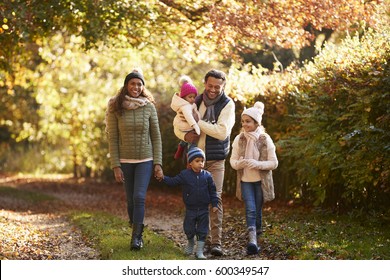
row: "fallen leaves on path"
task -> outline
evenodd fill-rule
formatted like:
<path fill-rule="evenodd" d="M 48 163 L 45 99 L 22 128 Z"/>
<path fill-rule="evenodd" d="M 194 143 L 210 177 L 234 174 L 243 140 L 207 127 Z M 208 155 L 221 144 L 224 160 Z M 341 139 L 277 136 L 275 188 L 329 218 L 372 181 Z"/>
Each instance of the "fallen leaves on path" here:
<path fill-rule="evenodd" d="M 123 186 L 116 183 L 98 183 L 94 181 L 79 181 L 72 179 L 35 179 L 18 178 L 6 180 L 6 185 L 14 187 L 18 189 L 42 193 L 58 199 L 54 201 L 44 201 L 38 204 L 24 204 L 19 201 L 0 197 L 0 220 L 1 230 L 0 235 L 0 259 L 94 259 L 99 258 L 98 253 L 91 248 L 78 230 L 70 225 L 64 217 L 68 210 L 103 211 L 127 219 L 125 196 Z M 150 229 L 174 241 L 178 246 L 183 248 L 187 242 L 183 229 L 184 205 L 182 201 L 180 188 L 165 188 L 158 185 L 149 188 L 146 200 L 145 224 Z M 246 256 L 246 246 L 247 240 L 244 204 L 233 197 L 224 197 L 223 249 L 225 254 L 217 259 L 287 259 L 286 255 L 276 251 L 269 245 L 260 240 L 263 251 L 258 255 Z M 214 257 L 208 254 L 208 258 L 213 259 Z"/>
<path fill-rule="evenodd" d="M 80 232 L 75 228 L 70 226 L 64 218 L 50 214 L 33 214 L 30 212 L 16 212 L 4 210 L 0 210 L 0 226 L 2 230 L 0 232 L 0 259 L 27 260 L 65 260 L 88 259 L 99 259 L 99 254 L 85 243 Z"/>

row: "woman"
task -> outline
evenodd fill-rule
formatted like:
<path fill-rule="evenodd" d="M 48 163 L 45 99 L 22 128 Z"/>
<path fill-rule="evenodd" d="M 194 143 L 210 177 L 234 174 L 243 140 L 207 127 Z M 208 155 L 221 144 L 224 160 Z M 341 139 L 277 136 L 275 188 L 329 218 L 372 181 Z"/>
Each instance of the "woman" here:
<path fill-rule="evenodd" d="M 264 108 L 264 104 L 260 102 L 256 102 L 253 107 L 244 110 L 241 116 L 241 121 L 243 132 L 236 136 L 232 145 L 232 154 L 230 159 L 230 163 L 233 169 L 237 170 L 237 197 L 244 200 L 246 211 L 246 220 L 248 235 L 247 254 L 257 254 L 260 248 L 257 244 L 257 237 L 262 233 L 262 211 L 263 203 L 274 199 L 274 189 L 272 177 L 272 170 L 277 168 L 278 162 L 275 151 L 275 146 L 270 136 L 266 133 L 264 128 L 261 124 Z"/>
<path fill-rule="evenodd" d="M 144 77 L 139 70 L 134 70 L 125 77 L 124 85 L 115 97 L 111 98 L 108 104 L 107 117 L 107 128 L 111 166 L 113 168 L 116 181 L 124 183 L 127 200 L 127 209 L 129 218 L 129 222 L 133 229 L 130 247 L 133 250 L 139 250 L 143 245 L 142 235 L 144 224 L 145 199 L 152 172 L 153 170 L 155 176 L 161 175 L 162 171 L 162 144 L 157 114 L 152 95 L 145 87 Z"/>

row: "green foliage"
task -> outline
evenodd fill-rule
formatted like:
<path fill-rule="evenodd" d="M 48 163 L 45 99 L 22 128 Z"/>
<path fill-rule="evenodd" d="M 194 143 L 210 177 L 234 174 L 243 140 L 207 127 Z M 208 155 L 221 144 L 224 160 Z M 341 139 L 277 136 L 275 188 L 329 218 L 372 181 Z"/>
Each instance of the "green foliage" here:
<path fill-rule="evenodd" d="M 278 170 L 273 171 L 277 198 L 291 199 L 342 209 L 362 208 L 367 209 L 385 209 L 390 200 L 389 172 L 390 168 L 389 157 L 389 87 L 389 29 L 385 23 L 380 32 L 367 29 L 362 36 L 348 37 L 337 46 L 329 43 L 315 60 L 301 69 L 297 69 L 292 66 L 281 72 L 270 72 L 250 64 L 246 65 L 234 65 L 230 68 L 227 89 L 236 101 L 236 125 L 233 129 L 232 138 L 239 133 L 240 126 L 238 122 L 243 106 L 250 106 L 257 100 L 265 102 L 265 112 L 263 118 L 263 125 L 276 143 L 279 162 Z M 235 190 L 234 170 L 227 165 L 227 178 L 225 178 L 225 190 L 231 193 Z"/>
<path fill-rule="evenodd" d="M 259 66 L 248 64 L 243 65 L 235 64 L 229 68 L 226 88 L 226 92 L 232 97 L 235 102 L 236 110 L 236 122 L 232 130 L 231 137 L 231 142 L 241 129 L 241 114 L 245 107 L 250 107 L 257 101 L 262 101 L 265 105 L 265 112 L 263 115 L 262 123 L 266 130 L 270 135 L 277 146 L 277 155 L 279 156 L 282 152 L 281 147 L 277 144 L 286 131 L 289 131 L 290 126 L 287 113 L 295 110 L 295 106 L 294 102 L 290 96 L 284 93 L 288 90 L 292 90 L 296 88 L 294 84 L 298 79 L 298 75 L 299 71 L 293 67 L 287 68 L 284 72 L 280 72 L 281 69 L 272 72 Z M 289 178 L 289 173 L 284 166 L 284 161 L 279 159 L 279 167 L 273 172 L 277 197 L 285 199 L 290 198 L 290 193 L 289 193 L 291 181 Z M 224 192 L 231 194 L 235 193 L 236 183 L 236 171 L 232 169 L 228 160 L 225 166 L 227 171 L 225 173 Z"/>
<path fill-rule="evenodd" d="M 145 246 L 141 251 L 130 251 L 131 229 L 126 221 L 109 214 L 96 212 L 91 213 L 83 212 L 75 212 L 70 214 L 73 222 L 77 224 L 88 238 L 96 244 L 97 248 L 101 253 L 101 259 L 118 260 L 158 260 L 181 259 L 188 259 L 179 248 L 175 246 L 173 242 L 145 228 L 143 237 Z"/>
<path fill-rule="evenodd" d="M 301 195 L 305 194 L 306 198 L 313 199 L 314 203 L 337 207 L 381 208 L 390 202 L 389 172 L 390 168 L 390 148 L 389 106 L 390 70 L 389 66 L 390 56 L 389 28 L 384 28 L 380 33 L 368 29 L 362 38 L 356 36 L 346 38 L 340 46 L 328 44 L 316 59 L 305 67 L 296 86 L 297 90 L 289 92 L 296 102 L 296 111 L 293 118 L 291 131 L 285 135 L 281 144 L 285 152 L 281 155 L 290 162 L 290 169 L 297 174 L 296 188 Z"/>
<path fill-rule="evenodd" d="M 105 108 L 114 83 L 117 76 L 115 72 L 118 68 L 112 67 L 116 62 L 111 57 L 96 56 L 98 50 L 85 53 L 80 52 L 80 46 L 84 41 L 78 37 L 71 37 L 69 42 L 64 42 L 61 36 L 52 38 L 41 51 L 41 56 L 48 63 L 40 65 L 39 70 L 40 76 L 37 75 L 37 92 L 36 99 L 40 107 L 38 111 L 40 115 L 40 130 L 34 134 L 36 140 L 40 141 L 45 140 L 49 145 L 62 146 L 62 157 L 73 164 L 75 176 L 85 175 L 82 170 L 83 165 L 96 174 L 101 174 L 104 169 L 107 151 L 105 142 L 104 121 Z"/>
<path fill-rule="evenodd" d="M 44 142 L 25 142 L 21 145 L 15 145 L 12 147 L 5 147 L 0 153 L 1 164 L 0 165 L 0 172 L 5 172 L 18 173 L 20 172 L 40 175 L 53 173 L 60 173 L 67 174 L 72 173 L 72 158 L 64 155 L 67 155 L 64 151 L 63 143 L 59 143 L 55 145 L 51 145 Z"/>
<path fill-rule="evenodd" d="M 20 142 L 28 139 L 31 131 L 36 130 L 39 118 L 37 111 L 38 105 L 34 97 L 34 90 L 28 78 L 31 77 L 31 71 L 25 69 L 21 69 L 12 76 L 0 73 L 0 142 L 7 142 L 11 146 L 15 141 Z M 11 88 L 7 86 L 13 82 L 19 84 Z"/>

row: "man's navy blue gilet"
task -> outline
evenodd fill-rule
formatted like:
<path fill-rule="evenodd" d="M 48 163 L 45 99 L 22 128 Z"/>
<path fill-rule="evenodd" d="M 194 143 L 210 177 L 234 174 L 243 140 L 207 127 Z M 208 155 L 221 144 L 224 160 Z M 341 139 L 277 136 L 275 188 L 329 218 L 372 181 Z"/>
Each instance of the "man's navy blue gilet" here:
<path fill-rule="evenodd" d="M 222 140 L 217 139 L 206 134 L 205 152 L 206 156 L 206 160 L 225 160 L 228 155 L 230 148 L 230 135 L 228 135 L 226 139 Z M 221 99 L 214 105 L 215 120 L 218 121 L 219 116 L 222 110 L 228 103 L 232 99 L 228 98 L 223 92 Z M 198 110 L 203 99 L 203 93 L 196 98 L 195 102 L 198 108 Z"/>

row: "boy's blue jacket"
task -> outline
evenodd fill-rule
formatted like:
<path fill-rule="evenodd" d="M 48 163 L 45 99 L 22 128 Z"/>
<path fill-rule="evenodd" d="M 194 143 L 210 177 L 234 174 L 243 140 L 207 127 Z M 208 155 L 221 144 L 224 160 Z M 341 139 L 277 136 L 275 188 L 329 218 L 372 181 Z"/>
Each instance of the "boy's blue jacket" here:
<path fill-rule="evenodd" d="M 174 177 L 164 176 L 163 180 L 166 184 L 170 186 L 174 186 L 178 185 L 182 186 L 183 196 L 183 200 L 185 204 L 187 209 L 201 209 L 208 208 L 209 204 L 211 203 L 213 207 L 217 207 L 218 199 L 216 191 L 216 187 L 211 175 L 209 171 L 203 170 L 199 173 L 195 173 L 192 169 L 186 169 L 181 171 L 178 175 Z"/>

